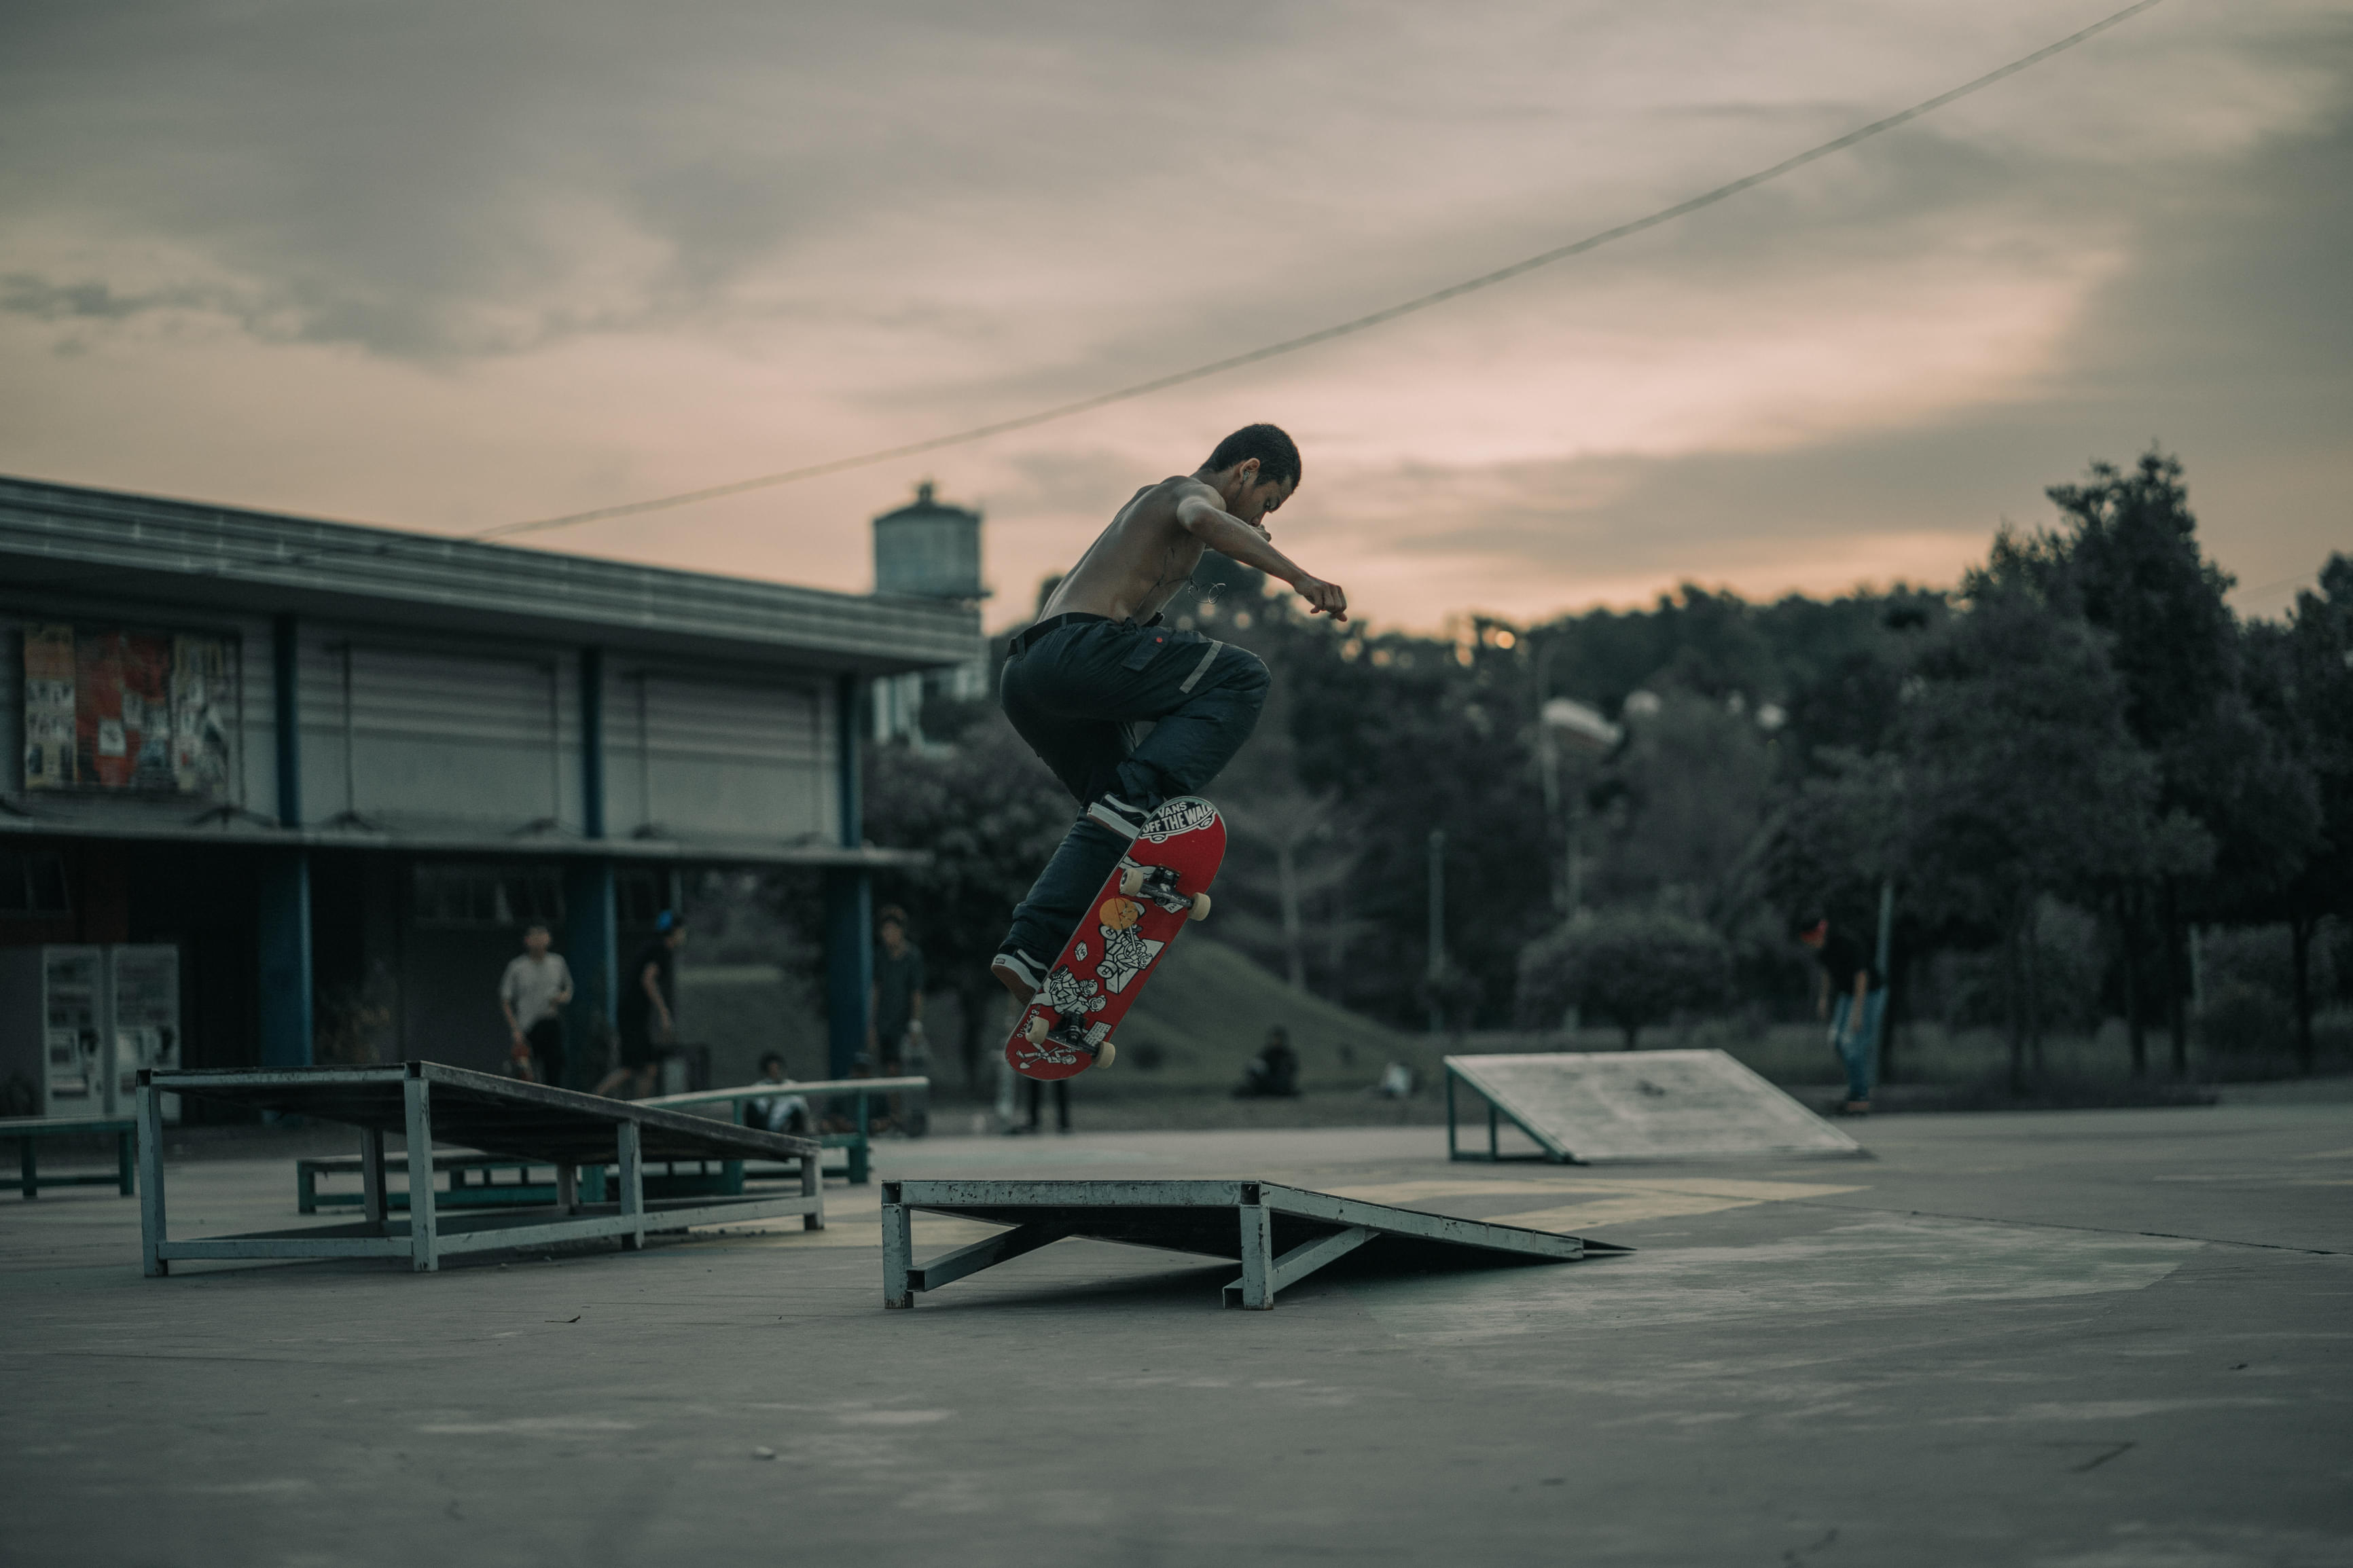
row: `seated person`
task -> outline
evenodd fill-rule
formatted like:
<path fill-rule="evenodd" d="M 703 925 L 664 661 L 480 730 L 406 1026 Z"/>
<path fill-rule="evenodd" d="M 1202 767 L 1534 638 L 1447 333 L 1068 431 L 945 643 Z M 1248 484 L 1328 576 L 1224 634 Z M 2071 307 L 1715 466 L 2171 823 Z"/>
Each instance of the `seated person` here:
<path fill-rule="evenodd" d="M 810 1113 L 804 1096 L 782 1094 L 750 1100 L 744 1103 L 744 1124 L 765 1131 L 797 1135 L 807 1135 Z M 773 1052 L 762 1057 L 759 1066 L 761 1081 L 786 1086 L 792 1081 L 786 1076 L 782 1056 Z"/>
<path fill-rule="evenodd" d="M 1265 1044 L 1258 1057 L 1246 1065 L 1244 1081 L 1234 1089 L 1235 1098 L 1280 1097 L 1298 1097 L 1302 1092 L 1298 1082 L 1300 1061 L 1290 1045 L 1286 1027 L 1278 1025 L 1270 1029 Z"/>

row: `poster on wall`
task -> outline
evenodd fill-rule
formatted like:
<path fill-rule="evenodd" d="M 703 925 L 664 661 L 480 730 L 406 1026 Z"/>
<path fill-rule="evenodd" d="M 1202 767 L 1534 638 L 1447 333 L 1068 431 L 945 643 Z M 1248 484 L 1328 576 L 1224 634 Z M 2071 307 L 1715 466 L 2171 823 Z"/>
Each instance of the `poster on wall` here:
<path fill-rule="evenodd" d="M 229 782 L 232 681 L 226 638 L 49 624 L 27 626 L 25 636 L 25 755 L 27 789 L 80 789 L 207 795 L 225 794 Z"/>

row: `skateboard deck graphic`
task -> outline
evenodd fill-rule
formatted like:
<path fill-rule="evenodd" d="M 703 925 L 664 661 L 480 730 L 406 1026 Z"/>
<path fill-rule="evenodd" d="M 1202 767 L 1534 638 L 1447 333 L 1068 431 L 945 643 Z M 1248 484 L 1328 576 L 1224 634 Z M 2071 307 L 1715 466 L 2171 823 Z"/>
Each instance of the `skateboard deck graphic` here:
<path fill-rule="evenodd" d="M 1043 1081 L 1070 1078 L 1096 1064 L 1110 1036 L 1140 994 L 1145 980 L 1182 926 L 1208 913 L 1207 890 L 1223 858 L 1226 829 L 1214 805 L 1198 796 L 1182 796 L 1168 801 L 1156 811 L 1092 900 L 1082 923 L 1050 967 L 1046 983 L 1017 1021 L 1005 1049 L 1006 1058 L 1018 1074 Z"/>

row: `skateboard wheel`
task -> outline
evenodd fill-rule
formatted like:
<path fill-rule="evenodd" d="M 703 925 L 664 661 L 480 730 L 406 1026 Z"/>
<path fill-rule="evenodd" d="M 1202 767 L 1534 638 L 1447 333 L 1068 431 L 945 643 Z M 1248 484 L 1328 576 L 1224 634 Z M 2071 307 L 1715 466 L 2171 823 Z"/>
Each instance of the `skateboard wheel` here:
<path fill-rule="evenodd" d="M 1116 1046 L 1109 1041 L 1105 1041 L 1100 1047 L 1093 1064 L 1096 1068 L 1109 1068 L 1113 1064 L 1116 1056 Z"/>
<path fill-rule="evenodd" d="M 1194 895 L 1188 913 L 1188 920 L 1195 921 L 1207 920 L 1211 909 L 1211 898 L 1207 892 Z"/>
<path fill-rule="evenodd" d="M 1145 873 L 1139 868 L 1123 869 L 1120 885 L 1123 895 L 1133 898 L 1143 890 Z"/>
<path fill-rule="evenodd" d="M 1024 1036 L 1031 1045 L 1039 1045 L 1044 1042 L 1050 1031 L 1049 1020 L 1041 1014 L 1032 1016 L 1024 1026 Z"/>

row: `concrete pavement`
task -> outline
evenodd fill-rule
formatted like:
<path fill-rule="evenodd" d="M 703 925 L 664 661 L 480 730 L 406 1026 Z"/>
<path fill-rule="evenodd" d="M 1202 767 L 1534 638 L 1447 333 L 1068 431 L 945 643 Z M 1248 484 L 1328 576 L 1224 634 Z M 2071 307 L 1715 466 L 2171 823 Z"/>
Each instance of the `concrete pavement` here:
<path fill-rule="evenodd" d="M 1409 1277 L 1359 1269 L 1310 1279 L 1265 1314 L 1219 1308 L 1232 1265 L 1069 1241 L 884 1312 L 871 1190 L 830 1189 L 833 1229 L 747 1228 L 624 1254 L 599 1248 L 415 1276 L 376 1264 L 183 1266 L 167 1280 L 138 1276 L 135 1203 L 89 1189 L 0 1201 L 0 1363 L 7 1388 L 0 1562 L 166 1564 L 916 1563 L 1173 1565 L 1213 1562 L 1742 1563 L 2353 1564 L 2353 1104 L 1887 1118 L 1860 1130 L 1875 1158 L 1570 1169 L 1445 1163 L 1441 1129 L 1399 1128 L 936 1141 L 890 1149 L 885 1175 L 1253 1175 L 1462 1215 L 1575 1229 L 1641 1248 L 1627 1258 Z M 289 1163 L 223 1160 L 174 1169 L 175 1235 L 295 1223 Z M 938 1220 L 918 1228 L 918 1256 L 981 1231 Z"/>

